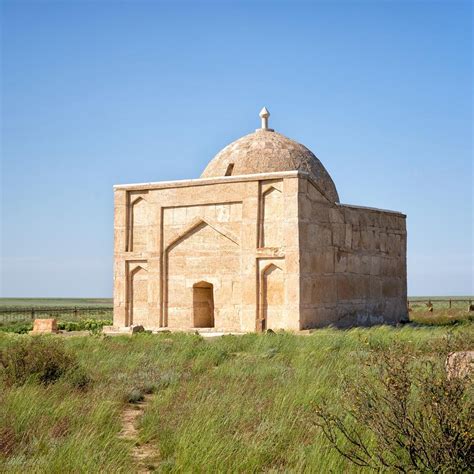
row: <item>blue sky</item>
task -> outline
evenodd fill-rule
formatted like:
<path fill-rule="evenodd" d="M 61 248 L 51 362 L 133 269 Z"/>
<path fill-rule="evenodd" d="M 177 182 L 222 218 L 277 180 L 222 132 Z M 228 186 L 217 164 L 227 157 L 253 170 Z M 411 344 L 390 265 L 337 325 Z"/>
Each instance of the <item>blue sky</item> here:
<path fill-rule="evenodd" d="M 318 156 L 333 177 L 342 202 L 398 210 L 408 214 L 408 287 L 410 295 L 473 295 L 472 32 L 472 6 L 470 2 L 368 2 L 228 1 L 118 2 L 106 1 L 2 1 L 2 135 L 1 296 L 48 296 L 107 297 L 112 295 L 113 184 L 198 177 L 208 161 L 227 143 L 259 127 L 258 111 L 264 104 L 271 110 L 271 127 L 306 145 Z"/>

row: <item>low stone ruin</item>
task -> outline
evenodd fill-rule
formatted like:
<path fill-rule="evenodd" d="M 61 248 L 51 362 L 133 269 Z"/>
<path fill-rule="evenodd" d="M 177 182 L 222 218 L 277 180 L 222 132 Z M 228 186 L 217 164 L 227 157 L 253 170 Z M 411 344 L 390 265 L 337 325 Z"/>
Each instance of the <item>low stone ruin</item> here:
<path fill-rule="evenodd" d="M 57 325 L 57 319 L 35 319 L 34 321 L 33 330 L 29 333 L 34 334 L 45 334 L 58 333 L 59 331 Z"/>

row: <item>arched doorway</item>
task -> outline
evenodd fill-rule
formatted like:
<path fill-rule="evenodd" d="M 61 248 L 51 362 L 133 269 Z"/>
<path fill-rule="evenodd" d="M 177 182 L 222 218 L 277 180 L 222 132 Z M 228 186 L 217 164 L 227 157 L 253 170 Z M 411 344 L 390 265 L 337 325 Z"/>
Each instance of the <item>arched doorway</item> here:
<path fill-rule="evenodd" d="M 210 328 L 214 327 L 214 308 L 213 285 L 207 282 L 200 282 L 193 285 L 193 325 L 197 328 Z"/>

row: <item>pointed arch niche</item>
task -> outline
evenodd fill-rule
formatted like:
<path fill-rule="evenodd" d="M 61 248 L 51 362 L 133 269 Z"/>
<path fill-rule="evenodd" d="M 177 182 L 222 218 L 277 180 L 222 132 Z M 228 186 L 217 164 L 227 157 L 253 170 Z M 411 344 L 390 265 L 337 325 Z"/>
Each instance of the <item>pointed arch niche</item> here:
<path fill-rule="evenodd" d="M 147 193 L 129 193 L 128 220 L 128 236 L 127 251 L 139 252 L 147 250 L 148 244 L 148 234 L 147 230 L 148 218 Z"/>
<path fill-rule="evenodd" d="M 148 278 L 147 261 L 131 261 L 127 263 L 127 317 L 126 326 L 139 325 L 147 326 L 148 321 Z"/>
<path fill-rule="evenodd" d="M 279 184 L 269 186 L 267 189 L 262 189 L 261 206 L 261 221 L 260 228 L 261 232 L 260 243 L 260 247 L 281 247 L 283 243 L 282 223 L 284 215 L 283 198 L 282 192 L 279 188 Z"/>
<path fill-rule="evenodd" d="M 221 317 L 224 312 L 231 314 L 235 313 L 233 306 L 231 293 L 234 281 L 238 281 L 240 277 L 240 247 L 236 238 L 223 229 L 198 217 L 181 232 L 173 237 L 164 250 L 164 261 L 162 278 L 163 298 L 163 326 L 174 328 L 205 327 L 218 327 L 221 321 Z"/>
<path fill-rule="evenodd" d="M 259 297 L 259 319 L 257 322 L 257 331 L 263 331 L 267 329 L 275 330 L 284 328 L 283 320 L 285 301 L 285 278 L 282 266 L 283 260 L 270 262 L 260 261 L 262 269 L 260 272 Z"/>

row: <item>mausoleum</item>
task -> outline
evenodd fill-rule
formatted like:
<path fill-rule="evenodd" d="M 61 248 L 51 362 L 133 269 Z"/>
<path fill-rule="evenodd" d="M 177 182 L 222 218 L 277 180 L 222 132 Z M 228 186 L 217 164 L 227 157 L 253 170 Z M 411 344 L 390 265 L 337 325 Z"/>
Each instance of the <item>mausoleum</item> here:
<path fill-rule="evenodd" d="M 115 186 L 114 317 L 114 328 L 126 329 L 139 324 L 146 329 L 187 330 L 197 328 L 205 330 L 241 332 L 271 329 L 299 330 L 332 325 L 339 327 L 399 322 L 407 316 L 406 263 L 406 216 L 399 212 L 341 204 L 335 184 L 319 159 L 307 148 L 268 127 L 269 112 L 264 107 L 260 114 L 262 123 L 260 128 L 228 145 L 213 158 L 198 179 L 146 183 Z"/>

